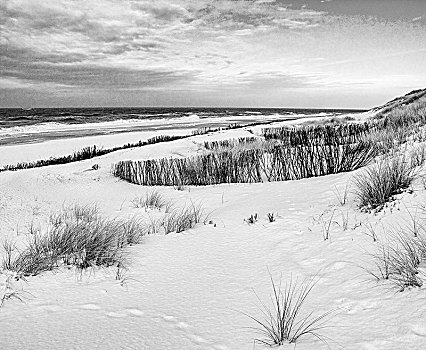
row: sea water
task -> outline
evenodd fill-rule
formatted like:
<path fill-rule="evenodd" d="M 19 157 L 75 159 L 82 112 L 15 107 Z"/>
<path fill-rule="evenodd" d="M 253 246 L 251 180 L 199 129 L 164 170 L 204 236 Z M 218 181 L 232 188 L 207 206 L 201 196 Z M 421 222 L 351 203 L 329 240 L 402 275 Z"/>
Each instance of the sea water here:
<path fill-rule="evenodd" d="M 53 139 L 70 138 L 140 131 L 158 131 L 159 136 L 164 131 L 170 129 L 193 129 L 207 127 L 221 127 L 231 124 L 247 124 L 261 122 L 268 122 L 319 116 L 335 116 L 343 114 L 361 112 L 352 110 L 330 110 L 275 108 L 127 108 L 36 108 L 32 109 L 0 108 L 0 146 L 42 142 Z"/>

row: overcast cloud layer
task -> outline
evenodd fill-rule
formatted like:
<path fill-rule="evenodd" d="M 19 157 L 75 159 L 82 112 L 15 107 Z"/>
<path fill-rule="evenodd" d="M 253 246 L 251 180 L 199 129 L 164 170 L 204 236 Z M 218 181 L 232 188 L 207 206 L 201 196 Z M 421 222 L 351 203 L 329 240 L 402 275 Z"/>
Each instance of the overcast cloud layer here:
<path fill-rule="evenodd" d="M 152 1 L 142 0 L 3 0 L 0 4 L 0 106 L 96 106 L 100 105 L 161 106 L 205 106 L 368 107 L 384 102 L 389 98 L 415 88 L 426 87 L 426 0 L 367 0 L 361 1 L 339 0 L 308 1 L 242 0 L 193 1 L 179 0 Z"/>

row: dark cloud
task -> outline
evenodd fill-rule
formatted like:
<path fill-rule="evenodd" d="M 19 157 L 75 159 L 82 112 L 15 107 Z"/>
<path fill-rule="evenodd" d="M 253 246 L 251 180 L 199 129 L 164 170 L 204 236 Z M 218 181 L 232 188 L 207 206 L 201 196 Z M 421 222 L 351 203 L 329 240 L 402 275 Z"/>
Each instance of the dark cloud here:
<path fill-rule="evenodd" d="M 11 68 L 19 69 L 23 65 L 30 63 L 72 63 L 81 62 L 88 58 L 89 54 L 75 53 L 72 52 L 67 54 L 57 52 L 49 52 L 45 53 L 37 52 L 29 48 L 23 47 L 16 47 L 12 45 L 8 45 L 0 44 L 0 60 L 2 69 Z"/>
<path fill-rule="evenodd" d="M 201 0 L 196 2 L 186 1 L 181 1 L 179 6 L 175 4 L 167 4 L 163 2 L 142 2 L 134 3 L 133 7 L 144 13 L 148 13 L 154 18 L 166 23 L 177 22 L 184 24 L 190 24 L 199 30 L 207 29 L 224 30 L 228 31 L 269 26 L 274 27 L 280 26 L 285 27 L 288 25 L 282 19 L 292 18 L 298 14 L 280 10 L 285 10 L 288 6 L 275 1 L 268 2 L 264 2 L 253 0 L 219 0 L 211 1 Z M 315 21 L 310 14 L 305 18 L 298 18 L 302 23 L 306 18 L 306 23 Z"/>
<path fill-rule="evenodd" d="M 9 77 L 43 83 L 50 83 L 86 88 L 110 89 L 143 88 L 166 86 L 169 84 L 189 80 L 194 76 L 190 73 L 165 71 L 145 70 L 132 70 L 124 68 L 100 67 L 88 65 L 82 65 L 64 66 L 40 64 L 31 64 L 18 71 L 8 70 L 4 70 L 4 77 Z"/>
<path fill-rule="evenodd" d="M 8 67 L 14 66 L 17 68 L 22 65 L 37 63 L 57 64 L 61 63 L 66 64 L 75 63 L 79 63 L 90 60 L 98 60 L 104 58 L 122 54 L 127 52 L 142 51 L 146 52 L 157 51 L 163 46 L 155 42 L 124 42 L 122 43 L 118 42 L 112 45 L 106 45 L 95 51 L 95 50 L 84 52 L 77 52 L 61 50 L 45 50 L 42 46 L 41 48 L 10 45 L 0 43 L 0 58 L 1 66 Z"/>
<path fill-rule="evenodd" d="M 215 1 L 207 4 L 203 7 L 196 9 L 191 9 L 193 20 L 197 20 L 204 25 L 214 27 L 218 26 L 222 29 L 235 30 L 250 28 L 256 28 L 262 26 L 274 26 L 281 25 L 279 19 L 283 17 L 287 18 L 289 14 L 279 11 L 285 7 L 275 2 L 260 2 L 252 0 L 238 0 L 236 1 Z"/>
<path fill-rule="evenodd" d="M 101 52 L 95 53 L 53 52 L 41 52 L 28 48 L 21 48 L 8 45 L 0 44 L 0 58 L 2 73 L 3 76 L 16 77 L 23 79 L 29 79 L 35 81 L 41 78 L 40 82 L 46 82 L 43 72 L 45 71 L 50 74 L 57 71 L 70 71 L 71 64 L 75 64 L 76 70 L 79 70 L 81 66 L 84 67 L 84 63 L 88 61 L 95 61 L 104 57 L 123 54 L 128 51 L 139 50 L 148 50 L 157 49 L 158 45 L 149 43 L 136 45 L 132 45 L 124 43 L 115 45 L 105 48 Z M 52 77 L 48 82 L 55 82 Z M 61 83 L 59 75 L 57 81 Z"/>
<path fill-rule="evenodd" d="M 183 6 L 179 6 L 175 4 L 169 4 L 161 2 L 138 2 L 132 4 L 132 8 L 133 8 L 144 13 L 152 15 L 155 19 L 160 20 L 165 22 L 182 21 L 187 21 L 189 14 L 187 10 Z"/>
<path fill-rule="evenodd" d="M 181 81 L 191 81 L 194 77 L 194 73 L 162 70 L 146 69 L 142 70 L 123 67 L 108 67 L 85 63 L 81 63 L 77 56 L 74 61 L 69 60 L 71 64 L 65 64 L 62 55 L 59 59 L 60 63 L 55 63 L 57 56 L 43 56 L 36 59 L 28 60 L 29 54 L 26 50 L 8 50 L 0 56 L 2 63 L 2 74 L 3 78 L 10 78 L 42 84 L 47 83 L 87 89 L 108 89 L 145 88 L 165 86 L 169 84 Z"/>

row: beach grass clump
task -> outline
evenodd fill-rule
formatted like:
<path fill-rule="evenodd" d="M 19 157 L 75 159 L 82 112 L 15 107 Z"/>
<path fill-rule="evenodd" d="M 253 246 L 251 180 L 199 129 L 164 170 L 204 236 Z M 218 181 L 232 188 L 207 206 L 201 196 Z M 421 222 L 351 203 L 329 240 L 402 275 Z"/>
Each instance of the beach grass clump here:
<path fill-rule="evenodd" d="M 150 145 L 164 142 L 168 142 L 180 139 L 183 137 L 181 136 L 177 136 L 163 135 L 159 135 L 148 139 L 146 142 L 147 145 Z"/>
<path fill-rule="evenodd" d="M 390 101 L 383 106 L 378 108 L 382 109 L 376 114 L 375 119 L 380 119 L 387 115 L 390 112 L 399 107 L 403 107 L 418 102 L 422 102 L 422 100 L 426 95 L 426 89 L 417 89 L 419 90 L 414 90 L 401 97 L 398 97 Z"/>
<path fill-rule="evenodd" d="M 48 159 L 43 160 L 39 160 L 32 162 L 21 162 L 14 165 L 6 165 L 0 168 L 0 172 L 3 171 L 14 171 L 24 169 L 28 169 L 42 167 L 46 166 L 53 165 L 65 164 L 78 161 L 89 159 L 109 153 L 109 150 L 98 147 L 96 145 L 92 146 L 88 146 L 76 151 L 69 155 L 58 157 L 52 157 Z"/>
<path fill-rule="evenodd" d="M 382 120 L 385 122 L 384 126 L 394 129 L 417 126 L 420 125 L 425 125 L 426 121 L 426 92 L 423 90 L 419 95 L 413 95 L 413 97 L 407 100 L 403 104 L 399 104 L 395 106 L 390 106 L 384 109 L 373 118 L 376 120 Z"/>
<path fill-rule="evenodd" d="M 402 292 L 407 288 L 412 287 L 420 287 L 424 284 L 425 274 L 421 272 L 422 265 L 426 262 L 426 236 L 423 229 L 421 233 L 417 232 L 415 236 L 411 230 L 401 228 L 397 232 L 393 234 L 389 243 L 380 245 L 376 252 L 372 254 L 374 265 L 374 269 L 365 269 L 368 273 L 378 280 L 388 280 Z"/>
<path fill-rule="evenodd" d="M 206 215 L 203 207 L 200 203 L 196 204 L 192 202 L 191 204 L 180 209 L 175 209 L 170 212 L 166 214 L 162 222 L 162 226 L 166 235 L 173 232 L 180 233 L 189 229 L 193 228 L 197 223 L 203 222 L 207 220 L 208 215 Z"/>
<path fill-rule="evenodd" d="M 267 214 L 267 218 L 270 223 L 275 222 L 277 218 L 277 214 L 273 213 L 274 212 L 270 212 L 268 213 Z"/>
<path fill-rule="evenodd" d="M 336 145 L 337 146 L 325 145 L 291 147 L 274 147 L 270 153 L 266 155 L 266 159 L 262 163 L 262 169 L 268 181 L 277 181 L 296 180 L 305 178 L 321 176 L 343 172 L 351 171 L 366 165 L 374 159 L 378 154 L 378 150 L 375 144 L 368 142 L 361 142 L 356 144 Z"/>
<path fill-rule="evenodd" d="M 395 130 L 388 128 L 378 128 L 362 137 L 362 141 L 375 143 L 379 150 L 381 154 L 391 154 L 394 150 L 398 148 L 405 143 L 412 133 L 412 131 L 407 128 L 403 128 Z"/>
<path fill-rule="evenodd" d="M 124 180 L 141 185 L 154 186 L 176 186 L 199 185 L 208 185 L 222 183 L 238 183 L 261 182 L 260 163 L 260 156 L 261 150 L 249 150 L 247 151 L 235 153 L 231 152 L 214 152 L 186 158 L 166 158 L 141 161 L 121 161 L 114 165 L 113 170 L 114 175 Z"/>
<path fill-rule="evenodd" d="M 355 143 L 361 140 L 361 138 L 370 132 L 375 128 L 375 125 L 371 123 L 366 122 L 364 123 L 347 123 L 331 124 L 309 125 L 303 125 L 291 127 L 286 126 L 282 127 L 264 128 L 261 133 L 266 140 L 274 139 L 279 140 L 283 143 L 291 147 L 300 146 L 325 145 L 339 145 Z"/>
<path fill-rule="evenodd" d="M 227 125 L 216 127 L 210 126 L 206 127 L 202 127 L 192 131 L 192 136 L 204 135 L 207 134 L 215 132 L 229 130 L 238 129 L 256 126 L 258 125 L 262 125 L 271 123 L 271 121 L 257 121 L 259 122 L 246 123 L 242 124 L 238 123 L 232 123 Z"/>
<path fill-rule="evenodd" d="M 235 154 L 246 151 L 253 150 L 261 150 L 266 153 L 271 153 L 274 147 L 279 147 L 282 143 L 278 140 L 272 140 L 274 139 L 267 140 L 257 137 L 242 137 L 237 139 L 227 139 L 227 140 L 204 142 L 204 147 L 207 152 L 217 153 L 226 152 L 231 152 Z"/>
<path fill-rule="evenodd" d="M 256 212 L 254 215 L 252 214 L 247 218 L 244 219 L 244 223 L 245 222 L 249 225 L 255 224 L 258 220 L 258 215 Z"/>
<path fill-rule="evenodd" d="M 396 195 L 400 193 L 411 185 L 416 176 L 415 169 L 410 162 L 406 160 L 405 156 L 398 155 L 382 158 L 376 163 L 368 167 L 359 174 L 355 176 L 353 180 L 354 188 L 354 193 L 358 202 L 358 207 L 365 209 L 381 209 L 385 203 L 392 199 Z"/>
<path fill-rule="evenodd" d="M 123 240 L 121 244 L 123 247 L 128 245 L 129 246 L 140 244 L 142 241 L 143 237 L 149 234 L 147 226 L 145 222 L 140 218 L 135 216 L 127 219 L 116 220 L 116 223 L 121 226 L 122 231 L 123 235 Z"/>
<path fill-rule="evenodd" d="M 136 197 L 131 201 L 134 207 L 137 208 L 145 208 L 156 209 L 160 210 L 167 206 L 168 207 L 169 205 L 165 199 L 161 192 L 155 189 L 151 189 L 153 190 L 148 190 L 144 196 L 140 196 Z"/>
<path fill-rule="evenodd" d="M 344 124 L 346 123 L 355 121 L 355 118 L 349 115 L 341 117 L 340 116 L 336 116 L 329 118 L 322 118 L 303 122 L 301 125 L 306 126 L 306 125 L 313 126 L 323 125 L 332 124 Z"/>
<path fill-rule="evenodd" d="M 0 168 L 0 172 L 5 171 L 14 171 L 41 167 L 53 165 L 65 164 L 94 158 L 120 150 L 149 145 L 164 142 L 168 142 L 192 136 L 193 135 L 184 135 L 176 136 L 160 135 L 149 139 L 146 141 L 139 141 L 135 143 L 129 143 L 119 146 L 105 149 L 101 147 L 93 146 L 88 146 L 76 151 L 69 155 L 57 157 L 50 157 L 49 159 L 39 160 L 32 162 L 21 162 L 14 165 L 6 165 Z M 100 167 L 98 166 L 92 169 L 96 170 Z"/>
<path fill-rule="evenodd" d="M 423 143 L 412 149 L 410 153 L 409 152 L 410 162 L 412 167 L 423 167 L 426 162 L 426 144 L 424 143 Z"/>
<path fill-rule="evenodd" d="M 15 299 L 24 302 L 25 296 L 26 293 L 21 289 L 23 288 L 17 289 L 15 288 L 14 283 L 16 280 L 16 276 L 12 273 L 5 272 L 0 270 L 0 310 L 6 302 L 11 299 Z"/>
<path fill-rule="evenodd" d="M 192 135 L 195 136 L 199 135 L 203 135 L 215 132 L 227 130 L 237 129 L 245 127 L 252 126 L 260 124 L 262 124 L 265 122 L 261 122 L 257 123 L 243 124 L 233 123 L 219 127 L 207 126 L 209 127 L 202 127 L 192 131 Z"/>
<path fill-rule="evenodd" d="M 400 103 L 393 107 L 389 107 L 385 108 L 370 121 L 374 123 L 379 127 L 377 129 L 382 131 L 387 135 L 387 139 L 394 139 L 393 143 L 400 144 L 405 142 L 409 139 L 416 139 L 421 140 L 424 135 L 424 127 L 426 124 L 426 101 L 425 92 L 423 91 L 420 95 L 410 98 L 403 104 Z M 391 140 L 387 141 L 390 143 Z"/>
<path fill-rule="evenodd" d="M 276 139 L 291 147 L 300 146 L 317 145 L 321 144 L 326 145 L 340 145 L 357 143 L 362 140 L 376 142 L 381 148 L 381 153 L 387 153 L 412 138 L 418 139 L 425 136 L 423 128 L 426 124 L 426 103 L 425 92 L 423 91 L 418 94 L 414 94 L 403 103 L 392 103 L 368 121 L 361 123 L 333 122 L 325 123 L 313 123 L 290 127 L 289 126 L 269 128 L 262 129 L 262 135 L 266 139 Z"/>
<path fill-rule="evenodd" d="M 378 155 L 378 150 L 375 144 L 371 142 L 360 142 L 355 144 L 335 145 L 320 145 L 289 147 L 282 145 L 274 145 L 270 147 L 238 148 L 234 150 L 225 149 L 185 158 L 166 158 L 141 161 L 121 161 L 113 166 L 113 175 L 130 182 L 142 185 L 153 186 L 210 185 L 224 183 L 255 183 L 267 181 L 279 181 L 292 180 L 325 175 L 354 170 L 367 164 Z"/>
<path fill-rule="evenodd" d="M 228 150 L 238 148 L 248 148 L 252 146 L 258 146 L 258 143 L 263 141 L 263 139 L 252 137 L 242 137 L 237 139 L 229 139 L 217 141 L 205 141 L 203 145 L 205 149 L 211 151 L 224 150 Z"/>
<path fill-rule="evenodd" d="M 5 239 L 2 244 L 3 252 L 3 256 L 1 264 L 3 270 L 11 271 L 15 271 L 15 266 L 14 262 L 15 262 L 14 258 L 14 254 L 17 248 L 15 243 L 11 240 L 9 239 Z"/>
<path fill-rule="evenodd" d="M 95 221 L 99 215 L 99 211 L 96 205 L 75 205 L 50 214 L 49 219 L 49 223 L 55 228 L 66 224 L 66 223 L 74 220 L 78 222 L 84 221 L 87 222 Z"/>
<path fill-rule="evenodd" d="M 254 328 L 262 337 L 255 340 L 257 342 L 269 346 L 280 346 L 289 343 L 295 343 L 301 338 L 307 336 L 313 336 L 326 343 L 326 339 L 320 332 L 327 327 L 326 324 L 333 312 L 331 311 L 314 316 L 312 312 L 304 312 L 304 308 L 306 300 L 315 285 L 315 281 L 312 279 L 298 283 L 291 280 L 282 289 L 281 282 L 277 285 L 271 277 L 271 281 L 273 293 L 271 298 L 273 303 L 271 307 L 262 302 L 264 318 L 259 318 L 248 315 L 258 325 Z"/>
<path fill-rule="evenodd" d="M 51 224 L 45 233 L 35 233 L 28 236 L 28 241 L 23 250 L 9 244 L 5 246 L 6 252 L 2 268 L 13 271 L 22 276 L 37 275 L 43 272 L 52 270 L 61 266 L 75 266 L 80 269 L 96 266 L 102 266 L 106 267 L 124 263 L 126 253 L 124 248 L 131 244 L 136 244 L 140 242 L 145 233 L 143 224 L 135 218 L 124 221 L 106 219 L 99 216 L 96 208 L 73 206 L 51 217 Z"/>

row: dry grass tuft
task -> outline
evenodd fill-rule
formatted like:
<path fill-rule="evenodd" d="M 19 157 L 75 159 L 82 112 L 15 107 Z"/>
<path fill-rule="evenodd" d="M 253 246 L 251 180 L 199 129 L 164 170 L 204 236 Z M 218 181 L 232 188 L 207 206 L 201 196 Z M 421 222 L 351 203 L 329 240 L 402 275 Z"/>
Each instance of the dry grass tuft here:
<path fill-rule="evenodd" d="M 268 307 L 265 303 L 261 302 L 263 307 L 263 319 L 261 319 L 245 314 L 258 324 L 254 329 L 263 336 L 255 341 L 269 346 L 283 345 L 286 343 L 296 343 L 300 338 L 310 335 L 326 343 L 326 338 L 319 332 L 328 326 L 325 325 L 334 311 L 330 311 L 313 317 L 313 312 L 305 313 L 303 309 L 306 300 L 315 285 L 314 279 L 306 280 L 300 284 L 291 280 L 282 290 L 281 283 L 277 286 L 271 276 L 271 282 L 273 291 L 272 298 L 273 303 L 272 307 Z"/>
<path fill-rule="evenodd" d="M 388 236 L 389 240 L 386 244 L 381 243 L 376 251 L 371 254 L 373 258 L 373 269 L 364 269 L 377 280 L 387 280 L 391 282 L 401 291 L 411 287 L 420 287 L 424 284 L 424 280 L 426 276 L 422 267 L 426 260 L 426 230 L 416 215 L 414 216 L 410 214 L 412 222 L 404 227 L 400 227 L 390 232 Z"/>
<path fill-rule="evenodd" d="M 38 232 L 28 236 L 28 241 L 24 249 L 19 249 L 9 242 L 4 243 L 5 255 L 2 265 L 3 269 L 13 271 L 22 276 L 36 275 L 57 268 L 62 265 L 75 266 L 81 270 L 93 266 L 114 266 L 125 262 L 125 247 L 131 244 L 140 243 L 141 239 L 145 233 L 143 225 L 135 218 L 125 221 L 104 219 L 99 216 L 96 207 L 87 207 L 75 206 L 51 216 L 51 224 L 44 234 Z"/>
<path fill-rule="evenodd" d="M 367 168 L 361 173 L 354 177 L 353 182 L 355 186 L 354 192 L 360 208 L 369 209 L 381 209 L 386 202 L 392 199 L 393 196 L 400 193 L 411 185 L 416 175 L 413 166 L 406 160 L 404 156 L 395 156 L 382 159 L 373 165 Z"/>
<path fill-rule="evenodd" d="M 207 216 L 201 204 L 197 204 L 191 203 L 190 205 L 185 207 L 181 209 L 175 209 L 166 214 L 163 220 L 162 224 L 164 231 L 166 235 L 173 232 L 179 233 L 194 227 L 198 223 L 207 221 L 208 214 Z"/>
<path fill-rule="evenodd" d="M 378 250 L 372 254 L 374 262 L 374 270 L 365 269 L 368 273 L 378 280 L 388 280 L 394 284 L 400 291 L 404 291 L 408 287 L 420 287 L 423 285 L 425 276 L 421 272 L 421 264 L 425 262 L 426 258 L 426 238 L 423 234 L 416 237 L 406 235 L 405 232 L 400 232 L 393 241 L 387 245 L 382 244 Z"/>
<path fill-rule="evenodd" d="M 169 208 L 170 204 L 166 201 L 160 191 L 159 191 L 155 189 L 151 190 L 148 190 L 145 196 L 135 197 L 132 201 L 133 206 L 136 208 L 146 208 L 162 210 L 164 207 Z"/>

